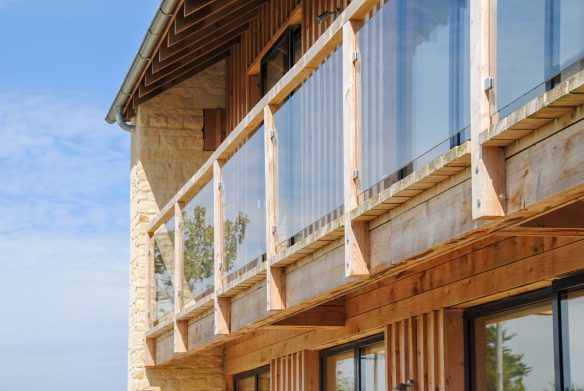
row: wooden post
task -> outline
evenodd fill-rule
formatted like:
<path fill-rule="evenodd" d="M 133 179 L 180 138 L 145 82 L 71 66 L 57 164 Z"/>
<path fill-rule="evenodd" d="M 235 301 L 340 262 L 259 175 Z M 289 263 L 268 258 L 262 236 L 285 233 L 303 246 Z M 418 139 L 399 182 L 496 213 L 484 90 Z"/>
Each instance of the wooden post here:
<path fill-rule="evenodd" d="M 148 246 L 147 257 L 145 268 L 145 290 L 144 301 L 145 305 L 144 312 L 144 331 L 146 335 L 151 327 L 151 321 L 153 312 L 153 302 L 152 291 L 154 256 L 154 233 L 147 233 L 147 242 Z M 145 337 L 144 346 L 144 360 L 145 366 L 154 366 L 156 354 L 155 351 L 155 339 Z"/>
<path fill-rule="evenodd" d="M 479 134 L 491 126 L 491 116 L 496 109 L 495 100 L 495 90 L 489 80 L 494 80 L 494 58 L 496 50 L 491 49 L 496 42 L 492 42 L 492 37 L 496 36 L 494 20 L 491 16 L 491 0 L 470 0 L 470 15 L 471 19 L 470 28 L 471 55 L 470 78 L 471 101 L 472 181 L 472 215 L 474 219 L 493 219 L 505 215 L 505 161 L 503 148 L 497 147 L 482 147 L 479 143 Z"/>
<path fill-rule="evenodd" d="M 226 335 L 230 333 L 230 317 L 231 299 L 228 297 L 221 296 L 223 291 L 224 242 L 224 213 L 223 180 L 221 171 L 222 161 L 214 161 L 213 166 L 214 211 L 214 276 L 215 288 L 214 311 L 215 335 Z"/>
<path fill-rule="evenodd" d="M 357 198 L 360 187 L 360 159 L 361 149 L 360 114 L 359 105 L 360 95 L 358 87 L 359 83 L 359 51 L 356 33 L 363 22 L 351 20 L 343 25 L 343 42 L 342 46 L 343 64 L 343 134 L 344 156 L 344 199 L 345 221 L 345 273 L 346 277 L 369 275 L 369 234 L 368 223 L 364 221 L 351 221 L 350 212 L 358 206 Z"/>
<path fill-rule="evenodd" d="M 281 267 L 275 267 L 271 265 L 276 255 L 276 236 L 277 222 L 276 213 L 277 207 L 276 184 L 276 148 L 277 138 L 275 134 L 274 114 L 277 106 L 269 105 L 264 108 L 264 134 L 265 156 L 265 180 L 266 202 L 266 248 L 267 270 L 266 284 L 267 298 L 267 311 L 273 311 L 285 309 L 285 268 Z"/>
<path fill-rule="evenodd" d="M 184 202 L 179 201 L 175 205 L 175 228 L 174 251 L 174 264 L 175 262 L 174 279 L 175 293 L 174 298 L 175 304 L 174 339 L 174 353 L 184 353 L 187 351 L 188 339 L 187 330 L 188 332 L 188 322 L 176 320 L 178 315 L 182 310 L 183 306 L 184 282 L 184 247 L 183 243 L 184 225 L 184 216 L 183 218 Z"/>

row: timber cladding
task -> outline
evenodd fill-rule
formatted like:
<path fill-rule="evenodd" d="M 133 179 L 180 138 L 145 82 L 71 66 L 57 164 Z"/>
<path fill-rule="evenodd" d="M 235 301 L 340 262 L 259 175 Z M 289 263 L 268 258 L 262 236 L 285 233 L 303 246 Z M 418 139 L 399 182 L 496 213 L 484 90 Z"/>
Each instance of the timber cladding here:
<path fill-rule="evenodd" d="M 577 238 L 537 237 L 491 237 L 425 263 L 416 264 L 409 269 L 346 293 L 346 326 L 330 330 L 277 330 L 261 329 L 224 344 L 224 370 L 226 375 L 232 375 L 270 363 L 279 358 L 304 350 L 320 350 L 382 332 L 387 332 L 386 342 L 389 359 L 388 377 L 405 380 L 403 376 L 426 380 L 424 384 L 451 384 L 447 389 L 462 389 L 459 370 L 462 364 L 462 318 L 459 310 L 517 294 L 548 286 L 553 279 L 584 268 L 584 241 Z M 417 342 L 421 339 L 427 343 Z"/>
<path fill-rule="evenodd" d="M 350 2 L 349 0 L 269 0 L 259 5 L 257 16 L 249 21 L 248 28 L 241 35 L 241 41 L 230 48 L 227 60 L 228 65 L 227 78 L 228 89 L 227 104 L 228 108 L 227 117 L 227 129 L 234 129 L 238 124 L 260 99 L 259 86 L 260 81 L 258 75 L 250 75 L 248 71 L 251 65 L 260 61 L 258 57 L 265 53 L 266 47 L 270 45 L 278 32 L 288 23 L 292 13 L 300 13 L 300 18 L 302 42 L 302 53 L 306 52 L 326 30 L 334 19 L 333 17 L 318 23 L 317 16 L 327 11 L 343 11 Z"/>

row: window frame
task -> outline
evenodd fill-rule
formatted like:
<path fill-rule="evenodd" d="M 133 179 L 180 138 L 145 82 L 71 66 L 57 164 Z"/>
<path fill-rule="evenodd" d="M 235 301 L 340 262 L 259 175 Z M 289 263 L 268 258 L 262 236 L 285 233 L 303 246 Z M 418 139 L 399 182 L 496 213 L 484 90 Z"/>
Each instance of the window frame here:
<path fill-rule="evenodd" d="M 286 41 L 288 52 L 288 59 L 287 68 L 283 73 L 284 76 L 295 64 L 294 59 L 295 55 L 294 46 L 295 39 L 302 40 L 302 29 L 300 24 L 290 24 L 273 44 L 260 59 L 260 69 L 259 73 L 260 89 L 260 94 L 263 98 L 270 89 L 266 89 L 266 60 L 276 49 L 283 41 Z M 302 47 L 300 51 L 302 55 Z"/>
<path fill-rule="evenodd" d="M 584 291 L 584 272 L 579 272 L 564 278 L 554 280 L 549 287 L 510 297 L 497 301 L 485 304 L 465 310 L 464 318 L 465 374 L 465 390 L 476 391 L 475 381 L 476 367 L 474 321 L 479 318 L 536 304 L 549 303 L 552 309 L 554 365 L 555 391 L 564 391 L 564 371 L 562 335 L 565 331 L 565 325 L 562 325 L 561 306 L 562 297 L 567 293 Z"/>
<path fill-rule="evenodd" d="M 237 385 L 240 380 L 247 378 L 254 377 L 255 385 L 255 391 L 258 391 L 259 383 L 259 375 L 267 372 L 271 374 L 271 368 L 269 364 L 256 368 L 252 370 L 240 373 L 233 376 L 233 391 L 239 391 Z M 270 381 L 271 383 L 271 378 Z"/>
<path fill-rule="evenodd" d="M 330 357 L 344 352 L 353 351 L 355 380 L 355 391 L 359 391 L 361 386 L 360 365 L 360 357 L 361 349 L 381 342 L 385 343 L 385 334 L 381 333 L 341 345 L 320 351 L 320 386 L 322 391 L 325 391 L 327 386 L 326 382 L 327 374 L 326 360 Z M 386 361 L 387 359 L 387 351 L 386 353 Z"/>

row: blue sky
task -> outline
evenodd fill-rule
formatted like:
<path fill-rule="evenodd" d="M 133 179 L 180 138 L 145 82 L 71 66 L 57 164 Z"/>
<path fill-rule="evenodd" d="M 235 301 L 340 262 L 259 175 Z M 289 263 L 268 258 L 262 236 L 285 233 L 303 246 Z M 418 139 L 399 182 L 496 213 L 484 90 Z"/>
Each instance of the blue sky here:
<path fill-rule="evenodd" d="M 128 271 L 128 208 L 129 136 L 117 127 L 105 123 L 103 118 L 135 53 L 159 2 L 155 0 L 44 1 L 34 0 L 0 0 L 0 35 L 3 41 L 0 68 L 0 215 L 0 389 L 15 391 L 58 390 L 63 391 L 124 390 L 126 386 Z"/>

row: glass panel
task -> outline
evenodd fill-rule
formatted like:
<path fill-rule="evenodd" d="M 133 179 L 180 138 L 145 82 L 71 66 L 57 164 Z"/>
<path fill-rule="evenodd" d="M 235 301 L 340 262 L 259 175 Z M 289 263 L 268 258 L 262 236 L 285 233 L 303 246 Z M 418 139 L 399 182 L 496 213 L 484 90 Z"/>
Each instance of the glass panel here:
<path fill-rule="evenodd" d="M 584 390 L 584 360 L 584 292 L 569 293 L 562 301 L 561 313 L 562 315 L 562 336 L 564 360 L 564 388 L 571 391 Z"/>
<path fill-rule="evenodd" d="M 262 60 L 262 93 L 264 94 L 272 88 L 290 68 L 290 61 L 289 44 L 290 32 L 286 31 L 276 44 L 272 47 L 268 53 Z"/>
<path fill-rule="evenodd" d="M 154 272 L 156 312 L 156 319 L 160 319 L 166 315 L 174 312 L 174 249 L 175 219 L 173 217 L 154 234 Z"/>
<path fill-rule="evenodd" d="M 354 351 L 350 350 L 326 358 L 326 391 L 354 391 L 355 387 L 355 366 Z"/>
<path fill-rule="evenodd" d="M 385 358 L 386 356 L 384 343 L 382 342 L 377 344 L 365 347 L 360 350 L 360 387 L 361 391 L 386 391 L 386 383 L 385 379 L 386 373 L 386 369 Z"/>
<path fill-rule="evenodd" d="M 464 140 L 468 139 L 468 128 L 470 123 L 469 94 L 469 9 L 467 0 L 398 0 L 387 2 L 358 33 L 361 54 L 362 120 L 362 189 L 366 190 L 383 180 L 388 185 L 402 178 Z"/>
<path fill-rule="evenodd" d="M 476 322 L 476 374 L 477 390 L 486 391 L 518 390 L 525 391 L 554 390 L 554 362 L 552 309 L 550 304 L 539 304 L 481 319 Z"/>
<path fill-rule="evenodd" d="M 584 3 L 580 0 L 508 0 L 497 2 L 497 104 L 501 116 L 504 116 L 552 86 L 551 84 L 546 87 L 545 83 L 557 75 L 566 68 L 584 57 L 584 27 L 580 19 L 584 13 Z M 581 67 L 577 66 L 574 71 L 579 71 Z M 562 80 L 570 75 L 562 75 Z"/>
<path fill-rule="evenodd" d="M 234 273 L 249 265 L 256 265 L 259 257 L 260 259 L 266 252 L 265 182 L 264 151 L 264 134 L 263 126 L 258 129 L 224 165 L 222 171 L 224 186 L 224 269 L 227 276 Z"/>
<path fill-rule="evenodd" d="M 238 380 L 236 384 L 236 391 L 256 391 L 256 379 L 255 375 L 252 375 L 252 376 L 244 378 Z"/>
<path fill-rule="evenodd" d="M 277 131 L 277 162 L 279 219 L 277 237 L 278 242 L 282 242 L 298 234 L 304 229 L 342 205 L 343 200 L 342 93 L 341 95 L 342 77 L 341 50 L 336 50 L 331 56 L 289 99 L 276 113 L 274 118 Z"/>
<path fill-rule="evenodd" d="M 213 194 L 213 183 L 211 182 L 202 188 L 199 192 L 185 207 L 183 212 L 184 216 L 184 233 L 183 237 L 184 243 L 184 266 L 185 292 L 183 296 L 184 302 L 212 293 L 214 289 L 214 234 L 213 221 L 214 217 Z"/>
<path fill-rule="evenodd" d="M 258 391 L 270 391 L 270 371 L 268 370 L 269 371 L 261 372 L 258 376 Z"/>

